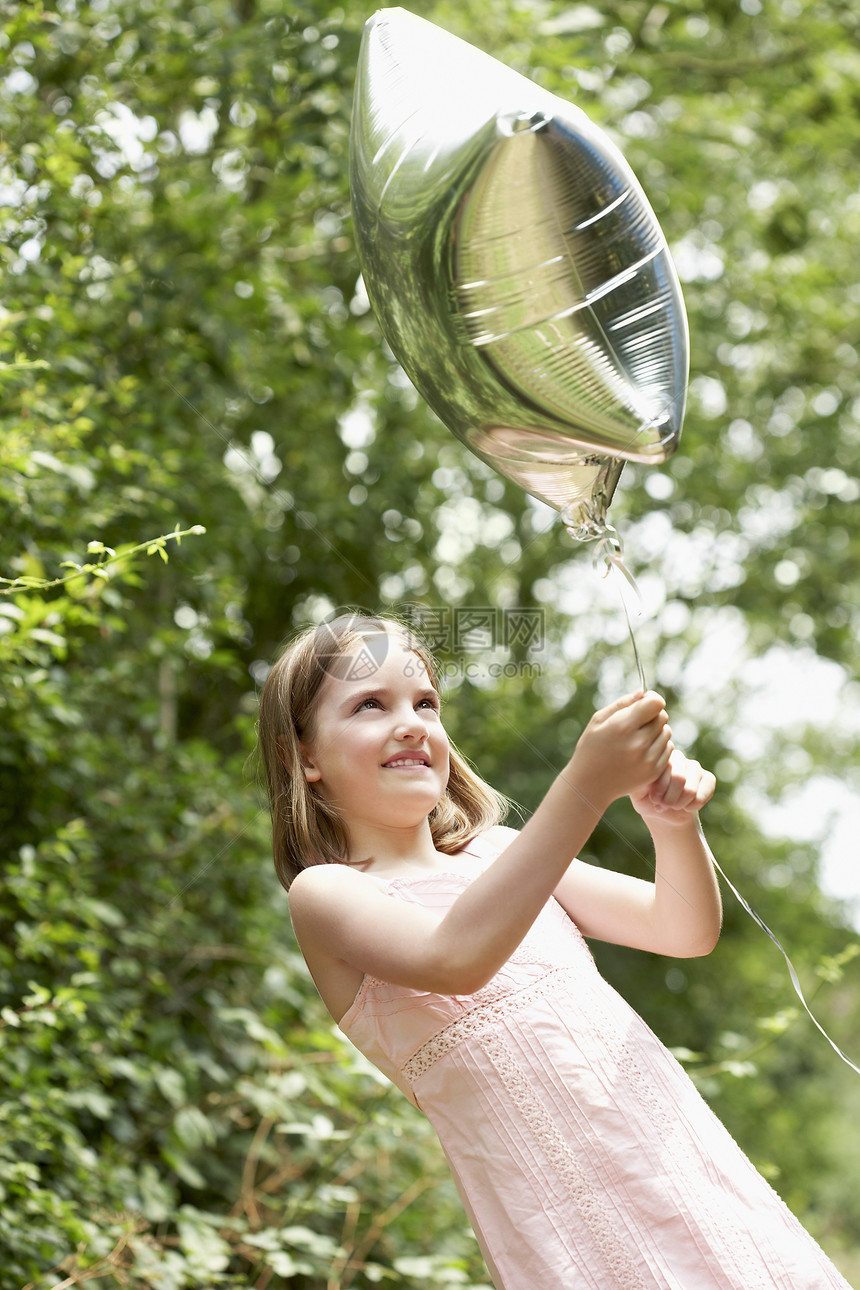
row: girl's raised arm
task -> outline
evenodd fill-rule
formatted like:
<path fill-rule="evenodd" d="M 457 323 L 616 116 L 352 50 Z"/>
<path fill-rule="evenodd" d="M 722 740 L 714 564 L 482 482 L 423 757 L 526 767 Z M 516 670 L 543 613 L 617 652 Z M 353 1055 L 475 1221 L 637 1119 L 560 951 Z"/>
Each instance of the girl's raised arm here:
<path fill-rule="evenodd" d="M 662 698 L 652 692 L 627 696 L 592 716 L 565 770 L 559 775 L 535 813 L 498 859 L 462 893 L 443 917 L 390 897 L 366 876 L 341 865 L 315 866 L 301 873 L 290 888 L 290 906 L 297 937 L 324 999 L 323 977 L 335 979 L 339 967 L 411 988 L 449 994 L 470 994 L 486 984 L 515 951 L 609 803 L 622 795 L 641 793 L 660 779 L 669 764 L 673 744 Z"/>
<path fill-rule="evenodd" d="M 586 936 L 674 957 L 693 957 L 710 953 L 718 940 L 721 923 L 721 898 L 709 850 L 698 823 L 697 812 L 709 801 L 715 786 L 714 776 L 675 749 L 661 778 L 643 791 L 631 794 L 632 803 L 648 824 L 655 850 L 655 881 L 643 880 L 574 860 L 553 893 Z"/>

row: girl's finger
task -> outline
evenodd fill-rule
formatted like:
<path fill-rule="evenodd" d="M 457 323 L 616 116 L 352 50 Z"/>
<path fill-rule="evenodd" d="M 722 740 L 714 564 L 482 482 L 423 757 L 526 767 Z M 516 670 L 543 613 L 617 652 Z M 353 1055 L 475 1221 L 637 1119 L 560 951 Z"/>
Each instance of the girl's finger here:
<path fill-rule="evenodd" d="M 696 763 L 692 763 L 679 767 L 677 761 L 673 766 L 670 781 L 663 795 L 663 801 L 668 805 L 687 804 L 695 799 L 701 773 Z"/>
<path fill-rule="evenodd" d="M 667 750 L 667 764 L 674 750 L 671 728 L 667 725 L 655 721 L 647 733 L 651 736 L 648 746 L 649 755 L 663 750 Z"/>
<path fill-rule="evenodd" d="M 664 744 L 661 737 L 654 741 L 649 750 L 649 755 L 655 757 L 655 776 L 658 780 L 668 770 L 671 775 L 670 762 L 673 747 L 671 743 L 671 739 L 668 736 Z M 663 745 L 661 749 L 661 742 Z"/>
<path fill-rule="evenodd" d="M 644 697 L 643 690 L 639 691 L 623 696 L 598 711 L 597 715 L 600 720 L 605 720 L 623 709 L 630 707 Z"/>
<path fill-rule="evenodd" d="M 668 716 L 665 705 L 665 700 L 656 691 L 649 691 L 640 696 L 639 704 L 641 710 L 639 714 L 643 726 L 648 724 L 652 721 L 668 722 Z"/>
<path fill-rule="evenodd" d="M 671 758 L 670 762 L 659 777 L 654 782 L 650 787 L 649 796 L 652 801 L 662 801 L 670 785 L 672 778 Z"/>
<path fill-rule="evenodd" d="M 703 771 L 698 787 L 696 795 L 696 803 L 697 809 L 703 806 L 710 800 L 714 793 L 716 786 L 716 780 L 715 775 L 711 772 Z"/>

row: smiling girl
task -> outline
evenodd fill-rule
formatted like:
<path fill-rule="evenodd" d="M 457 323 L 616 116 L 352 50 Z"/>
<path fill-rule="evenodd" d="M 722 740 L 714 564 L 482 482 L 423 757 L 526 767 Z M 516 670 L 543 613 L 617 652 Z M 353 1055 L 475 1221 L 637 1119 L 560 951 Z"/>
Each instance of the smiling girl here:
<path fill-rule="evenodd" d="M 499 824 L 507 802 L 474 774 L 446 737 L 433 661 L 412 633 L 390 618 L 347 615 L 299 635 L 271 670 L 261 695 L 260 734 L 272 809 L 275 865 L 288 896 L 295 933 L 321 998 L 344 1033 L 429 1117 L 440 1139 L 497 1290 L 848 1290 L 847 1284 L 717 1121 L 682 1069 L 640 1018 L 597 973 L 585 937 L 673 956 L 705 955 L 717 944 L 721 913 L 718 887 L 696 815 L 713 794 L 714 777 L 674 748 L 663 700 L 652 692 L 630 694 L 594 714 L 536 812 L 519 832 Z M 650 830 L 656 854 L 653 883 L 602 869 L 575 859 L 610 802 L 627 794 Z"/>

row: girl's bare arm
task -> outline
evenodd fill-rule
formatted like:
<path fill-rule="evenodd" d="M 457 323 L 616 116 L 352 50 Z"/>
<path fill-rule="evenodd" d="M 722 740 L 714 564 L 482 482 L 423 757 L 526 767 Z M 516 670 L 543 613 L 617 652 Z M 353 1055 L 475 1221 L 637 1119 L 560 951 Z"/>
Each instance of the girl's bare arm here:
<path fill-rule="evenodd" d="M 340 865 L 318 866 L 303 871 L 290 888 L 290 906 L 297 937 L 317 981 L 332 960 L 396 985 L 442 993 L 470 994 L 488 982 L 516 949 L 612 799 L 641 792 L 661 778 L 669 763 L 672 739 L 662 699 L 651 692 L 627 697 L 595 714 L 586 728 L 567 767 L 558 777 L 535 813 L 493 864 L 470 885 L 443 916 L 392 898 L 366 876 Z"/>
<path fill-rule="evenodd" d="M 642 857 L 654 866 L 654 881 L 643 880 L 575 860 L 562 878 L 554 894 L 586 936 L 675 957 L 692 957 L 709 953 L 719 938 L 721 922 L 721 901 L 710 853 L 698 823 L 698 811 L 712 797 L 715 777 L 674 749 L 668 766 L 659 780 L 644 792 L 631 794 L 634 806 L 647 822 L 654 845 L 654 859 Z"/>

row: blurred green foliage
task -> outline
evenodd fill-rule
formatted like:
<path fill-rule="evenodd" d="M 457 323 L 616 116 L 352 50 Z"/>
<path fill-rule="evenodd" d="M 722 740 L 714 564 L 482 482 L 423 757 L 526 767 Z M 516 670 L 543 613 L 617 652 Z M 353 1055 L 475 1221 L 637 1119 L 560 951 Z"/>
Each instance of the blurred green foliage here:
<path fill-rule="evenodd" d="M 423 407 L 382 343 L 361 291 L 349 217 L 347 154 L 352 75 L 366 11 L 353 3 L 144 0 L 6 4 L 0 34 L 0 273 L 0 833 L 4 866 L 0 902 L 0 1288 L 117 1287 L 481 1287 L 488 1279 L 428 1126 L 344 1042 L 316 1000 L 290 936 L 286 903 L 271 874 L 265 809 L 251 769 L 257 684 L 287 631 L 340 605 L 521 608 L 546 614 L 542 649 L 496 650 L 513 675 L 461 674 L 485 657 L 444 647 L 450 732 L 488 778 L 532 810 L 595 704 L 635 681 L 617 600 L 544 512 L 465 453 Z M 653 612 L 638 630 L 646 662 L 697 756 L 718 769 L 723 786 L 707 817 L 719 860 L 791 951 L 826 1028 L 857 1059 L 858 981 L 847 914 L 817 888 L 815 843 L 770 836 L 757 813 L 825 774 L 856 783 L 858 609 L 860 388 L 857 339 L 860 16 L 839 0 L 617 0 L 597 8 L 539 0 L 424 4 L 420 12 L 578 103 L 616 137 L 656 206 L 684 279 L 693 343 L 690 405 L 680 454 L 661 472 L 628 467 L 612 511 Z M 719 1114 L 848 1276 L 860 1279 L 858 1084 L 800 1012 L 776 949 L 728 897 L 724 938 L 711 958 L 684 965 L 596 946 L 603 970 L 686 1061 Z M 780 658 L 841 669 L 844 722 L 807 724 L 799 691 L 783 694 L 784 720 L 769 729 L 750 721 L 749 662 L 775 669 Z M 619 807 L 591 839 L 588 858 L 647 874 L 648 842 L 634 813 Z"/>

